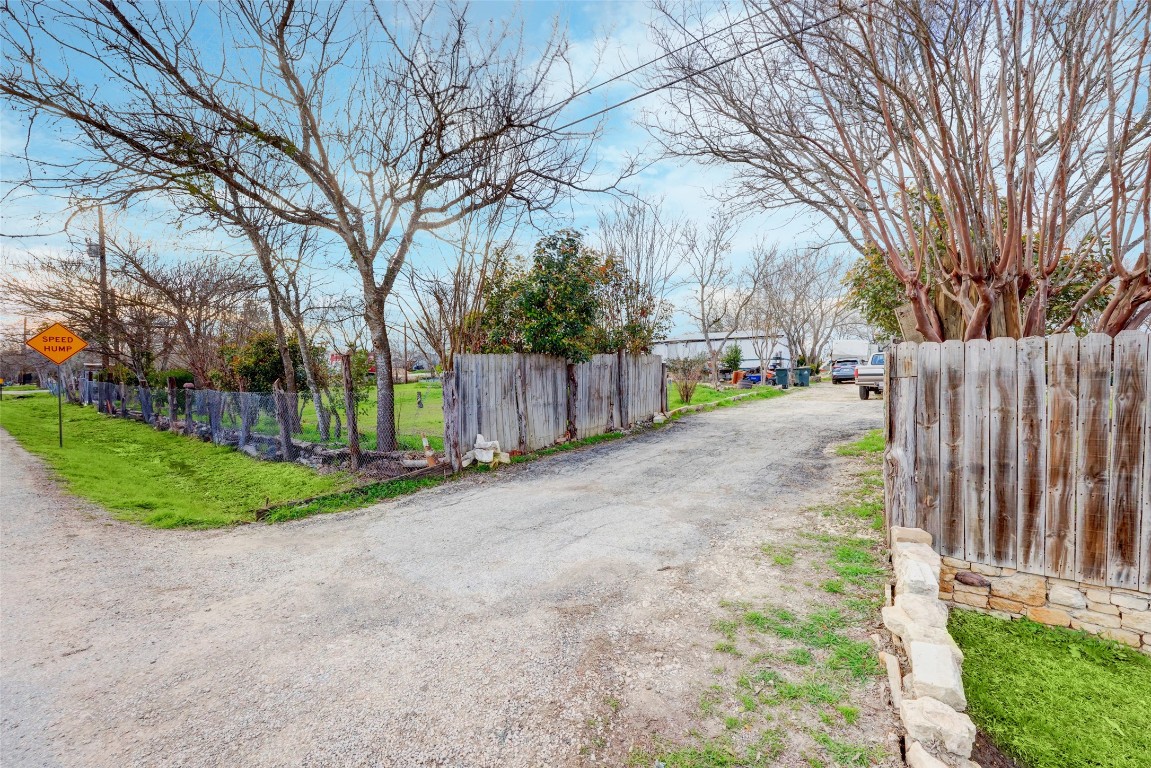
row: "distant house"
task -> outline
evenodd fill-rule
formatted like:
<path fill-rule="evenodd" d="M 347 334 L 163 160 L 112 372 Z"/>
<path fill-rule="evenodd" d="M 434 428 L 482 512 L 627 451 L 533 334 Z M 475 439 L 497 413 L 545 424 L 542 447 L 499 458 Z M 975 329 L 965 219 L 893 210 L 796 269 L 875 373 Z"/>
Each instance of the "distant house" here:
<path fill-rule="evenodd" d="M 782 337 L 767 338 L 763 331 L 749 330 L 736 330 L 720 349 L 720 358 L 727 346 L 736 345 L 740 347 L 743 357 L 741 368 L 746 369 L 758 368 L 760 364 L 760 349 L 767 350 L 763 358 L 770 363 L 778 355 L 785 365 L 790 365 L 790 353 Z M 707 356 L 707 346 L 702 333 L 695 333 L 665 339 L 654 343 L 652 353 L 661 356 L 664 360 L 699 355 Z M 711 333 L 713 344 L 718 344 L 727 332 Z"/>

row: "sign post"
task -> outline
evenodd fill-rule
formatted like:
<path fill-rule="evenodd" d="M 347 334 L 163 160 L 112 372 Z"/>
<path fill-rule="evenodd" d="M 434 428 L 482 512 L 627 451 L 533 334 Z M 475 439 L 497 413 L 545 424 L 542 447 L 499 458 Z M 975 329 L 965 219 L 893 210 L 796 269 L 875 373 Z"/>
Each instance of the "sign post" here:
<path fill-rule="evenodd" d="M 64 385 L 61 364 L 88 346 L 84 340 L 59 323 L 54 324 L 27 340 L 26 345 L 37 351 L 56 364 L 58 369 L 57 391 L 58 405 L 58 426 L 59 446 L 63 448 L 62 415 L 62 396 Z"/>

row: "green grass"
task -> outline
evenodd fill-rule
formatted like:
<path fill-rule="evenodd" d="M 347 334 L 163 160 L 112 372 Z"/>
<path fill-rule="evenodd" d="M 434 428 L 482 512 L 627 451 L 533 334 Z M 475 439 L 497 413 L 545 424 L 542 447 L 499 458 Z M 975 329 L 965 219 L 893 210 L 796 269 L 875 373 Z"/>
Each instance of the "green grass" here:
<path fill-rule="evenodd" d="M 42 388 L 37 385 L 26 384 L 24 385 L 9 385 L 5 384 L 2 388 L 4 393 L 11 392 L 20 392 L 35 391 Z"/>
<path fill-rule="evenodd" d="M 835 450 L 838 455 L 851 457 L 882 453 L 885 446 L 882 430 L 871 430 L 862 438 L 854 442 L 840 446 Z"/>
<path fill-rule="evenodd" d="M 1030 621 L 1009 621 L 968 611 L 953 610 L 949 625 L 950 632 L 965 654 L 963 677 L 971 717 L 1001 750 L 1028 768 L 1147 768 L 1151 754 L 1151 658 L 1120 645 L 1067 630 L 1046 627 Z"/>
<path fill-rule="evenodd" d="M 56 401 L 49 395 L 37 395 L 0 403 L 0 424 L 26 449 L 46 460 L 72 493 L 103 505 L 117 518 L 163 528 L 210 528 L 255 520 L 255 511 L 267 504 L 339 491 L 352 483 L 345 474 L 320 475 L 301 465 L 258 461 L 228 448 L 165 432 L 158 432 L 139 422 L 109 418 L 90 408 L 64 405 L 64 449 L 58 448 Z"/>
<path fill-rule="evenodd" d="M 737 389 L 717 390 L 705 385 L 701 385 L 696 388 L 690 405 L 718 405 L 737 404 L 743 401 L 731 401 L 734 396 L 745 395 L 745 400 L 756 399 L 770 399 L 788 394 L 789 390 L 783 390 L 777 387 L 760 387 L 744 390 Z M 668 388 L 668 410 L 674 410 L 688 404 L 683 402 L 673 384 L 669 381 Z"/>
<path fill-rule="evenodd" d="M 440 384 L 422 381 L 394 385 L 395 413 L 400 449 L 422 449 L 421 435 L 426 434 L 433 448 L 437 450 L 443 450 L 443 414 L 442 410 L 443 390 Z M 376 390 L 373 386 L 365 392 L 365 399 L 360 402 L 357 409 L 357 423 L 365 446 L 374 446 L 376 430 L 377 402 Z M 320 442 L 314 407 L 309 397 L 304 408 L 302 418 L 302 439 Z M 424 408 L 417 408 L 417 393 L 422 393 Z M 347 423 L 340 408 L 341 421 Z"/>

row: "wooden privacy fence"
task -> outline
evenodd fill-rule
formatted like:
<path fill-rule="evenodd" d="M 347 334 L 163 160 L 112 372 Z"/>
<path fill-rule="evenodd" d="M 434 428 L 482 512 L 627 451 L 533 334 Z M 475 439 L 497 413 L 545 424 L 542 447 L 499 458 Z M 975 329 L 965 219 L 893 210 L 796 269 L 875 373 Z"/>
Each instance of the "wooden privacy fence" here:
<path fill-rule="evenodd" d="M 535 354 L 461 354 L 454 357 L 453 370 L 444 374 L 444 413 L 445 451 L 454 468 L 459 468 L 463 453 L 473 446 L 477 433 L 499 442 L 502 450 L 532 451 L 552 445 L 566 436 L 579 438 L 625 428 L 666 410 L 666 376 L 660 356 L 627 354 L 597 354 L 585 363 L 570 364 L 561 358 Z"/>
<path fill-rule="evenodd" d="M 1081 339 L 1071 334 L 1032 338 L 897 344 L 887 358 L 885 488 L 889 524 L 928 529 L 941 555 L 1051 577 L 1151 592 L 1151 333 L 1127 331 L 1114 337 L 1093 333 Z"/>

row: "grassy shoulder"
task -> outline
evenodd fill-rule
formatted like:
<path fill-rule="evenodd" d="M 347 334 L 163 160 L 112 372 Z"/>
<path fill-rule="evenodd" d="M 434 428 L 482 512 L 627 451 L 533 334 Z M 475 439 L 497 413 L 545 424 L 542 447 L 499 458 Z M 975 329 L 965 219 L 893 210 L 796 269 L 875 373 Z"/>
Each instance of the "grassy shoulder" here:
<path fill-rule="evenodd" d="M 971 718 L 1004 752 L 1028 768 L 1145 768 L 1151 755 L 1151 658 L 1118 644 L 1068 630 L 1048 627 L 1027 620 L 1011 621 L 969 611 L 952 610 L 949 631 L 964 652 L 963 677 Z"/>
<path fill-rule="evenodd" d="M 867 705 L 881 685 L 882 670 L 867 634 L 876 627 L 887 577 L 882 536 L 882 483 L 878 478 L 879 453 L 870 434 L 844 447 L 856 459 L 850 471 L 857 482 L 848 503 L 806 510 L 819 520 L 791 540 L 761 545 L 759 558 L 782 576 L 783 586 L 771 602 L 741 600 L 720 602 L 711 626 L 717 665 L 712 669 L 713 679 L 699 692 L 698 711 L 686 738 L 655 736 L 650 746 L 632 751 L 627 764 L 633 766 L 665 765 L 669 768 L 744 768 L 776 765 L 786 754 L 794 764 L 818 768 L 865 768 L 890 757 L 885 744 L 876 737 L 888 729 L 870 724 L 875 709 Z"/>
<path fill-rule="evenodd" d="M 150 429 L 141 423 L 102 416 L 93 409 L 66 405 L 64 409 L 64 449 L 58 448 L 56 400 L 48 395 L 36 395 L 0 403 L 0 423 L 26 450 L 45 459 L 72 493 L 105 506 L 116 518 L 163 528 L 211 528 L 255 520 L 255 510 L 276 502 L 330 493 L 347 487 L 352 481 L 344 474 L 321 475 L 301 465 L 257 461 L 228 448 Z"/>
<path fill-rule="evenodd" d="M 744 390 L 736 389 L 716 390 L 701 384 L 695 391 L 690 406 L 721 407 L 735 405 L 746 400 L 757 399 L 770 399 L 786 395 L 793 390 L 783 390 L 777 387 L 760 387 Z M 669 384 L 668 393 L 668 405 L 669 411 L 673 411 L 685 405 L 673 385 Z"/>

